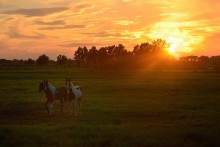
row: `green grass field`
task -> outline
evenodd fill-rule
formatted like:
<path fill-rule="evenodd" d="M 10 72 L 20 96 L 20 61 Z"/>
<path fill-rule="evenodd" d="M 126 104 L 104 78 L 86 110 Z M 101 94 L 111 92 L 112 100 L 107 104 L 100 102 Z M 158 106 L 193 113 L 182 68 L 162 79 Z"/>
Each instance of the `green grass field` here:
<path fill-rule="evenodd" d="M 21 67 L 19 68 L 0 68 L 0 146 L 220 146 L 220 73 L 211 73 L 199 71 L 163 70 L 164 71 L 148 70 L 110 70 L 84 69 L 53 67 Z M 48 115 L 45 108 L 45 95 L 38 92 L 38 84 L 44 79 L 48 79 L 50 83 L 57 87 L 64 85 L 66 77 L 71 77 L 74 84 L 82 86 L 84 95 L 82 102 L 82 114 L 78 117 L 70 116 L 59 112 L 60 106 L 58 100 L 55 104 L 55 111 L 52 115 Z"/>

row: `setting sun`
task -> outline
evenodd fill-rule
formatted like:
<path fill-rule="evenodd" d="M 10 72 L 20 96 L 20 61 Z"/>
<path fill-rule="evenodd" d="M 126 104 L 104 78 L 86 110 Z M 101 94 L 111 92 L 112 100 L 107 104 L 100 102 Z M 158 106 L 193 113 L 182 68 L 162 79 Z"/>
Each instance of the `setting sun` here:
<path fill-rule="evenodd" d="M 178 38 L 168 37 L 167 41 L 166 39 L 167 45 L 167 50 L 170 55 L 174 56 L 178 56 L 178 50 L 180 47 L 182 43 L 183 45 L 183 43 L 182 39 Z"/>
<path fill-rule="evenodd" d="M 152 30 L 149 36 L 151 38 L 161 38 L 167 42 L 167 50 L 169 54 L 174 56 L 177 57 L 178 57 L 183 54 L 190 53 L 191 53 L 197 49 L 197 45 L 198 45 L 202 42 L 203 38 L 204 37 L 199 34 L 192 34 L 194 33 L 190 30 L 186 30 L 180 29 L 184 26 L 183 25 L 187 26 L 188 25 L 192 25 L 191 23 L 187 24 L 185 24 L 174 22 L 161 22 L 151 27 Z"/>

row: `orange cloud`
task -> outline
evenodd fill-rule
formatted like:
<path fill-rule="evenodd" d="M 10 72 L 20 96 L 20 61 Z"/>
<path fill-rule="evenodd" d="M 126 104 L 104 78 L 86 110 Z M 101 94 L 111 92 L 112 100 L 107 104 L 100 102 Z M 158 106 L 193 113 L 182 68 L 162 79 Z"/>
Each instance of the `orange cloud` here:
<path fill-rule="evenodd" d="M 27 9 L 20 9 L 14 10 L 4 11 L 3 14 L 10 14 L 19 15 L 30 16 L 28 17 L 35 16 L 43 16 L 54 13 L 60 12 L 68 9 L 65 7 L 56 7 L 54 8 L 43 8 Z"/>

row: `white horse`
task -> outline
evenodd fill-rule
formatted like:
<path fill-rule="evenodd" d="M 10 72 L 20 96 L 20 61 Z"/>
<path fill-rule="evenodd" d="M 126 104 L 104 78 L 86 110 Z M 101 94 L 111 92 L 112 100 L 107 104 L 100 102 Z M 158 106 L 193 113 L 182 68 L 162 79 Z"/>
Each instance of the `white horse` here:
<path fill-rule="evenodd" d="M 61 112 L 63 112 L 64 104 L 67 100 L 67 91 L 65 87 L 62 87 L 56 88 L 49 83 L 48 84 L 48 80 L 46 80 L 42 81 L 39 85 L 39 92 L 44 91 L 47 99 L 45 106 L 46 105 L 47 112 L 50 114 L 51 114 L 55 99 L 56 100 L 60 100 L 61 104 Z"/>
<path fill-rule="evenodd" d="M 80 113 L 80 109 L 82 96 L 83 96 L 82 92 L 82 88 L 79 86 L 73 86 L 73 85 L 70 78 L 66 78 L 66 82 L 67 96 L 67 101 L 69 101 L 69 102 L 74 104 L 74 112 L 76 117 L 78 113 L 79 115 Z"/>

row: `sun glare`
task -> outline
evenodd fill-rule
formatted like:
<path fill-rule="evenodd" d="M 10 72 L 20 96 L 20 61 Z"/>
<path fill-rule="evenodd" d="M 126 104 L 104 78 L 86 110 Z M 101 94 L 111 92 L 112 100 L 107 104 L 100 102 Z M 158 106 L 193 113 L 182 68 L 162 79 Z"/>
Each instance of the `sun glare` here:
<path fill-rule="evenodd" d="M 167 46 L 167 50 L 168 54 L 175 56 L 177 56 L 178 52 L 178 50 L 181 46 L 182 42 L 183 42 L 181 38 L 175 38 L 171 36 L 169 37 L 168 37 L 166 41 L 168 45 Z"/>
<path fill-rule="evenodd" d="M 181 54 L 190 53 L 194 51 L 196 47 L 203 39 L 203 37 L 194 35 L 190 30 L 185 30 L 181 29 L 181 28 L 183 24 L 174 22 L 161 22 L 156 24 L 150 29 L 152 30 L 150 34 L 149 33 L 149 37 L 153 39 L 156 38 L 160 38 L 164 40 L 166 40 L 167 44 L 167 48 L 166 48 L 169 55 L 171 55 L 177 57 L 181 56 Z M 190 25 L 192 24 L 187 24 Z"/>

